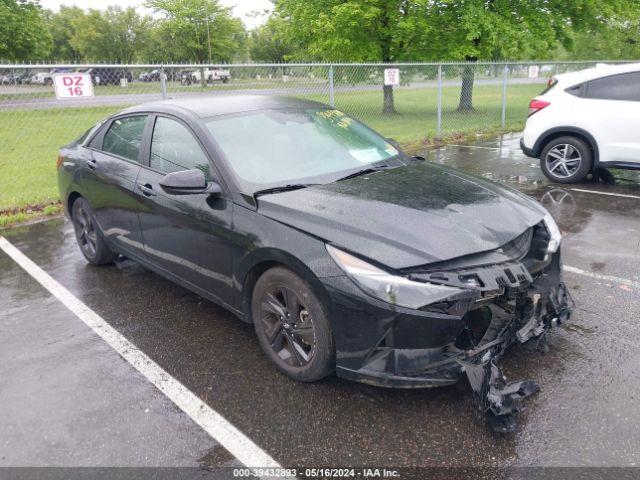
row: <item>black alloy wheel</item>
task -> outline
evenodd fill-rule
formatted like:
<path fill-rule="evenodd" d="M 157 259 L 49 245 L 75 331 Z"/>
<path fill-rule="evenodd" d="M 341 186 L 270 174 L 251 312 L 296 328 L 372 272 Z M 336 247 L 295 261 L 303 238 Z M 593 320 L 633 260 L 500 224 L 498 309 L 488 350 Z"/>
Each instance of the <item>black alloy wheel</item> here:
<path fill-rule="evenodd" d="M 313 320 L 306 307 L 301 302 L 295 293 L 285 287 L 273 287 L 266 295 L 261 305 L 261 319 L 267 339 L 275 353 L 287 364 L 296 367 L 306 366 L 311 360 L 315 352 L 316 345 Z"/>
<path fill-rule="evenodd" d="M 78 198 L 73 204 L 71 216 L 77 241 L 81 251 L 89 263 L 96 265 L 103 265 L 111 262 L 118 256 L 108 246 L 105 239 L 96 222 L 92 211 L 87 201 L 83 198 Z"/>
<path fill-rule="evenodd" d="M 309 285 L 294 273 L 282 267 L 276 267 L 266 272 L 259 278 L 253 291 L 252 304 L 252 314 L 255 328 L 262 348 L 279 369 L 294 379 L 302 381 L 314 381 L 322 378 L 332 371 L 334 362 L 334 350 L 331 330 L 325 308 L 318 299 Z"/>

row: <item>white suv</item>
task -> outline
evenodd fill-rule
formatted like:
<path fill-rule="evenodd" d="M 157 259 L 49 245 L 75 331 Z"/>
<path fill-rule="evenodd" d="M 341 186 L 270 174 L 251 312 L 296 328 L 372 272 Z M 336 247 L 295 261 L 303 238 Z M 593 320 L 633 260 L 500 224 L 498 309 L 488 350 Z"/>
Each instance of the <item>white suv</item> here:
<path fill-rule="evenodd" d="M 554 182 L 565 183 L 578 182 L 597 169 L 610 167 L 640 169 L 640 63 L 612 66 L 608 65 L 554 76 L 550 81 L 548 88 L 530 102 L 529 115 L 520 145 L 526 155 L 540 159 L 541 167 L 545 175 Z"/>

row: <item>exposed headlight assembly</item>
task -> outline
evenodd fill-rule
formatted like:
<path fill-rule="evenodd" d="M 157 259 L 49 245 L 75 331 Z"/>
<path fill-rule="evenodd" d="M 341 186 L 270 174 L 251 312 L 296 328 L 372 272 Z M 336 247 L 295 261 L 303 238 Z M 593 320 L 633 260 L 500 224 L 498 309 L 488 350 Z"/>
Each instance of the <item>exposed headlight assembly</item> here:
<path fill-rule="evenodd" d="M 555 253 L 559 249 L 562 238 L 561 233 L 555 221 L 551 215 L 547 212 L 543 220 L 546 227 L 550 235 L 550 238 L 547 249 L 549 253 Z"/>
<path fill-rule="evenodd" d="M 407 278 L 390 274 L 362 260 L 332 246 L 327 244 L 327 251 L 345 273 L 364 291 L 374 297 L 394 305 L 414 309 L 440 301 L 452 299 L 460 294 L 469 295 L 469 290 L 441 285 L 412 281 Z"/>

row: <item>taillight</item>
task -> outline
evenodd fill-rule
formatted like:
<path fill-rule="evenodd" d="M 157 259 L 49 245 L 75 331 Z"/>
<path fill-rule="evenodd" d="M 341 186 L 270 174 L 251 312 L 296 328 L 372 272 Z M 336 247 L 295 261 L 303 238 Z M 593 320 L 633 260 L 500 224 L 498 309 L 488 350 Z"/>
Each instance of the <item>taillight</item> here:
<path fill-rule="evenodd" d="M 534 115 L 532 114 L 536 113 L 550 105 L 550 102 L 549 102 L 542 100 L 537 99 L 533 99 L 530 101 L 529 108 L 529 116 Z"/>
<path fill-rule="evenodd" d="M 64 159 L 65 158 L 61 155 L 58 155 L 56 163 L 56 168 L 58 169 L 62 166 Z"/>

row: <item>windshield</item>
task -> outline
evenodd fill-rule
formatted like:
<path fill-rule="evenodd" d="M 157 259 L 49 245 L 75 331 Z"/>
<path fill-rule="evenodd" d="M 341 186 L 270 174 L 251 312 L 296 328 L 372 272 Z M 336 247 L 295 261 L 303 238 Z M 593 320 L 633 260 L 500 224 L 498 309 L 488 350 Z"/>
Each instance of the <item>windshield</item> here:
<path fill-rule="evenodd" d="M 267 186 L 334 181 L 350 172 L 378 165 L 399 155 L 399 151 L 378 134 L 337 110 L 314 109 L 310 110 L 268 110 L 215 118 L 207 121 L 206 125 L 225 155 L 231 168 L 240 179 L 258 188 Z"/>

